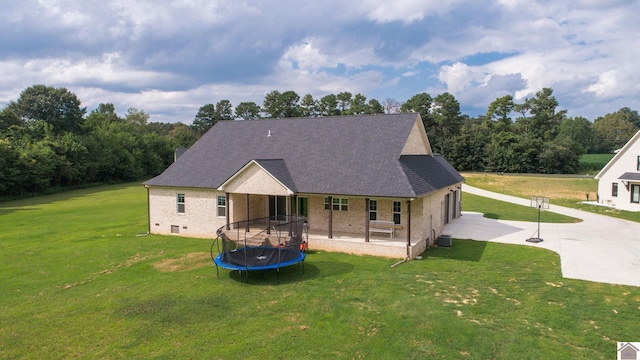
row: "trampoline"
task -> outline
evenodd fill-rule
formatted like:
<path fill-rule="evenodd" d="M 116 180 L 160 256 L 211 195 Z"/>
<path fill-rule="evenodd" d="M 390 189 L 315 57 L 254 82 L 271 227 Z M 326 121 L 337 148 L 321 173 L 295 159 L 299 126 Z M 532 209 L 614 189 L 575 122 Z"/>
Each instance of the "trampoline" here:
<path fill-rule="evenodd" d="M 306 254 L 308 235 L 306 219 L 302 217 L 292 216 L 280 216 L 276 218 L 263 218 L 237 222 L 219 228 L 216 233 L 217 237 L 211 245 L 211 256 L 219 279 L 219 268 L 238 271 L 243 279 L 243 271 L 248 276 L 249 271 L 274 270 L 278 271 L 278 283 L 280 268 L 301 264 L 303 273 Z M 214 249 L 219 253 L 214 257 Z"/>

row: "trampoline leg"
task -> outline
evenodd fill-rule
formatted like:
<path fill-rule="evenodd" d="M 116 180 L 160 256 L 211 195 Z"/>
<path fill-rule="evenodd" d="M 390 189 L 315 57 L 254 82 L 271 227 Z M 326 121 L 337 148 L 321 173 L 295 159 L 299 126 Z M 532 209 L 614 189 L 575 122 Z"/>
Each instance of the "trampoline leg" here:
<path fill-rule="evenodd" d="M 216 267 L 217 279 L 219 279 L 219 270 L 217 265 L 216 263 Z"/>

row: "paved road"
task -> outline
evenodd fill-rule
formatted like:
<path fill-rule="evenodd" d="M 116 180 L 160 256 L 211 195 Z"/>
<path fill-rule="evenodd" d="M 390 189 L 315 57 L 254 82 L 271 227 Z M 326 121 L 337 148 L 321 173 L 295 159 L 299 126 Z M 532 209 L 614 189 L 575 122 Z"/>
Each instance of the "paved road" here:
<path fill-rule="evenodd" d="M 541 223 L 540 236 L 545 241 L 538 243 L 527 242 L 526 238 L 537 237 L 537 222 L 504 221 L 484 218 L 482 214 L 464 211 L 462 217 L 446 227 L 445 233 L 455 238 L 527 245 L 549 249 L 560 254 L 563 277 L 615 284 L 640 286 L 640 223 L 633 222 L 554 205 L 552 200 L 549 211 L 583 219 L 581 223 L 565 224 Z M 469 186 L 463 184 L 463 192 L 470 193 L 512 203 L 530 206 L 530 200 L 491 192 Z"/>

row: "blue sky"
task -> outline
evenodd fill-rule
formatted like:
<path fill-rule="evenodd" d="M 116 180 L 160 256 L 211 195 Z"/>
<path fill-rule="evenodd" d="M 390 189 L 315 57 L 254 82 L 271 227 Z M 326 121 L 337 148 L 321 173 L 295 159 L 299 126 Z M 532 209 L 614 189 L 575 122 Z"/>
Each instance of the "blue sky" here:
<path fill-rule="evenodd" d="M 485 113 L 490 102 L 509 93 L 519 102 L 545 87 L 552 87 L 562 109 L 568 109 L 568 116 L 584 116 L 591 120 L 624 107 L 640 110 L 640 21 L 640 2 L 633 0 L 535 0 L 459 1 L 453 0 L 337 1 L 279 0 L 247 1 L 186 0 L 178 1 L 146 0 L 25 0 L 3 1 L 0 22 L 0 107 L 19 97 L 21 91 L 34 84 L 65 87 L 76 94 L 90 112 L 100 103 L 112 102 L 121 115 L 131 106 L 151 114 L 151 121 L 191 123 L 200 106 L 227 98 L 234 105 L 251 100 L 261 105 L 267 92 L 293 90 L 302 96 L 308 93 L 316 98 L 345 91 L 384 101 L 389 97 L 401 102 L 423 91 L 435 96 L 447 90 L 460 102 L 463 113 L 473 116 Z"/>

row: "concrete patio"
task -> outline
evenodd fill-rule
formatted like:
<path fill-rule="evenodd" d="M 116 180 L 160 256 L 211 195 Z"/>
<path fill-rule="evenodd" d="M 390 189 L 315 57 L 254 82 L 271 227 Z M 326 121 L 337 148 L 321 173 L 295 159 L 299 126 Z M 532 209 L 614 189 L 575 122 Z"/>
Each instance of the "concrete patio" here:
<path fill-rule="evenodd" d="M 544 241 L 539 243 L 529 243 L 525 240 L 537 234 L 537 222 L 504 221 L 485 218 L 480 213 L 463 212 L 463 216 L 445 229 L 445 233 L 455 238 L 525 245 L 548 249 L 560 254 L 562 277 L 615 284 L 640 286 L 640 223 L 633 222 L 569 208 L 553 205 L 553 198 L 549 211 L 581 219 L 580 223 L 567 224 L 541 223 L 540 236 Z M 491 192 L 464 185 L 462 191 L 503 201 L 529 206 L 530 200 Z"/>

